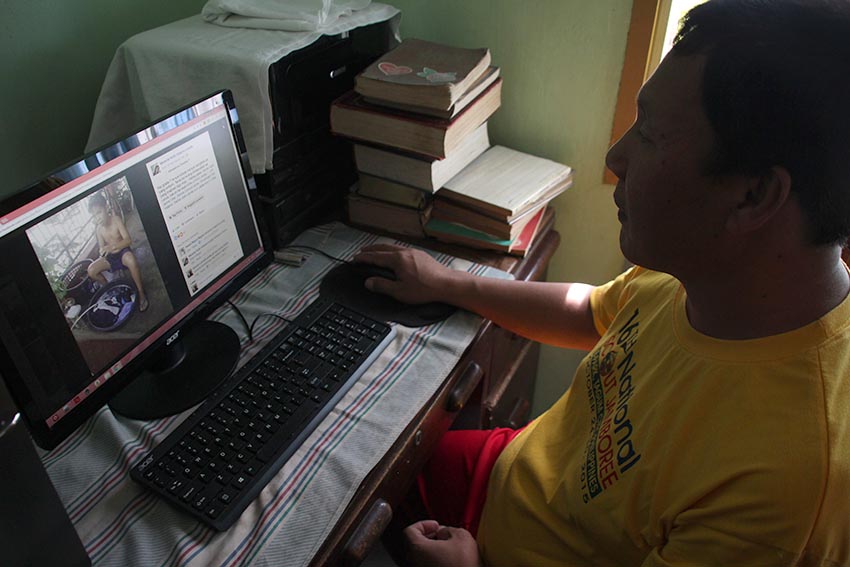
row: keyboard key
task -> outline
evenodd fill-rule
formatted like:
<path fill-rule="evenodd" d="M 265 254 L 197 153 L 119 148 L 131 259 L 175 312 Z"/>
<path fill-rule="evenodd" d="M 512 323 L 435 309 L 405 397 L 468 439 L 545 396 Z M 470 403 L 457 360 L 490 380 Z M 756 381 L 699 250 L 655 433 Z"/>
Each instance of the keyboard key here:
<path fill-rule="evenodd" d="M 198 487 L 194 485 L 189 485 L 183 492 L 180 497 L 184 502 L 189 502 L 198 490 Z"/>
<path fill-rule="evenodd" d="M 235 495 L 235 492 L 225 487 L 218 496 L 218 500 L 228 505 L 233 499 Z"/>
<path fill-rule="evenodd" d="M 195 499 L 191 506 L 199 510 L 203 509 L 207 504 L 208 500 L 208 496 L 205 494 L 199 494 Z"/>
<path fill-rule="evenodd" d="M 168 492 L 176 495 L 185 484 L 184 480 L 178 479 L 174 479 L 171 483 L 168 488 Z"/>

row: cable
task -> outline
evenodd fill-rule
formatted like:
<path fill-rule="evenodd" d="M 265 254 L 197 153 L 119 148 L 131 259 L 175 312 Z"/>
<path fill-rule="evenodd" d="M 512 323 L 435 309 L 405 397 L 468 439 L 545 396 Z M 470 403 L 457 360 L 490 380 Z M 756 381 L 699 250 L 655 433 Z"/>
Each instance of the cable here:
<path fill-rule="evenodd" d="M 346 264 L 351 262 L 334 256 L 320 249 L 307 245 L 289 245 L 282 248 L 275 253 L 277 258 L 277 252 L 282 252 L 286 250 L 293 249 L 303 249 L 312 251 L 320 254 L 332 260 L 333 261 Z"/>
<path fill-rule="evenodd" d="M 253 331 L 255 325 L 259 319 L 269 316 L 278 318 L 288 323 L 292 323 L 293 321 L 275 313 L 263 313 L 256 316 L 250 325 L 249 324 L 239 308 L 228 299 L 226 302 L 235 312 L 243 324 L 247 332 L 249 342 L 253 342 Z"/>
<path fill-rule="evenodd" d="M 242 322 L 247 332 L 249 342 L 253 341 L 253 337 L 252 333 L 253 325 L 249 325 L 246 319 L 237 306 L 228 299 L 227 298 L 226 302 L 236 313 L 239 318 Z"/>
<path fill-rule="evenodd" d="M 275 313 L 268 312 L 270 313 L 263 313 L 256 316 L 250 326 L 249 331 L 249 339 L 253 341 L 253 329 L 258 320 L 264 317 L 268 317 L 269 316 L 277 318 L 291 324 L 293 321 Z"/>
<path fill-rule="evenodd" d="M 274 252 L 275 259 L 284 264 L 292 266 L 300 266 L 303 262 L 305 258 L 298 258 L 286 253 L 287 250 L 299 249 L 312 251 L 320 254 L 335 262 L 346 264 L 352 263 L 351 261 L 342 259 L 334 256 L 320 249 L 307 245 L 301 245 L 295 244 L 282 247 Z M 253 340 L 253 329 L 258 320 L 268 316 L 275 317 L 291 324 L 293 321 L 275 313 L 268 312 L 256 316 L 248 329 L 249 340 Z"/>

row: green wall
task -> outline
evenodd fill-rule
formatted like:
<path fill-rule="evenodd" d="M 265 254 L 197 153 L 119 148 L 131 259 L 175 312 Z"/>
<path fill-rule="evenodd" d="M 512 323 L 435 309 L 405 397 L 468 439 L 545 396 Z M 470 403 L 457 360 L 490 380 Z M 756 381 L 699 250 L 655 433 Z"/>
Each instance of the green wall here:
<path fill-rule="evenodd" d="M 0 197 L 16 192 L 41 175 L 83 154 L 97 97 L 108 66 L 116 49 L 125 40 L 136 33 L 200 12 L 205 0 L 7 0 L 0 0 L 2 19 L 0 39 L 0 74 L 3 78 L 0 99 L 2 122 L 0 141 L 0 170 L 4 174 L 0 189 Z"/>
<path fill-rule="evenodd" d="M 619 272 L 623 266 L 617 243 L 618 226 L 610 188 L 601 182 L 629 21 L 632 0 L 388 0 L 403 11 L 401 35 L 472 47 L 489 46 L 504 79 L 503 105 L 491 121 L 492 142 L 566 163 L 577 169 L 574 187 L 555 202 L 562 244 L 550 269 L 550 279 L 602 283 Z M 82 154 L 95 104 L 107 68 L 117 46 L 134 34 L 199 12 L 206 0 L 64 0 L 0 0 L 3 14 L 0 42 L 2 133 L 0 140 L 0 167 L 4 173 L 0 197 L 16 191 L 41 174 Z M 581 357 L 581 353 L 544 347 L 534 411 L 540 412 L 561 394 Z"/>
<path fill-rule="evenodd" d="M 576 169 L 574 186 L 555 201 L 556 224 L 563 240 L 549 271 L 549 280 L 603 283 L 620 272 L 624 264 L 618 245 L 619 226 L 612 198 L 613 187 L 602 183 L 604 158 L 609 141 L 632 4 L 630 0 L 388 0 L 402 10 L 401 35 L 469 47 L 490 47 L 494 64 L 500 66 L 504 81 L 502 106 L 490 121 L 491 142 L 566 163 Z M 544 347 L 533 410 L 538 414 L 562 394 L 584 353 Z"/>

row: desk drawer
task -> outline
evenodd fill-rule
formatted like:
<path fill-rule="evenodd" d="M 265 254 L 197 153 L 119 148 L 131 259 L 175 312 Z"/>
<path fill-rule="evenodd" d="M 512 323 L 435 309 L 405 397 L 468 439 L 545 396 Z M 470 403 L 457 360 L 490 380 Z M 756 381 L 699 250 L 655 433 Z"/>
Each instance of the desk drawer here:
<path fill-rule="evenodd" d="M 499 327 L 495 327 L 493 331 L 491 364 L 485 391 L 487 396 L 490 392 L 506 389 L 505 381 L 515 379 L 517 362 L 525 355 L 531 341 Z M 523 380 L 534 381 L 536 376 L 519 375 Z"/>
<path fill-rule="evenodd" d="M 497 348 L 494 353 L 493 373 L 499 364 L 500 375 L 491 377 L 490 386 L 482 403 L 482 426 L 486 428 L 503 427 L 519 428 L 527 423 L 531 408 L 537 371 L 540 347 L 538 343 L 516 337 L 511 344 L 510 354 L 501 355 L 501 351 Z M 499 356 L 499 361 L 494 360 Z"/>
<path fill-rule="evenodd" d="M 490 363 L 489 341 L 481 340 L 486 333 L 479 333 L 478 340 L 473 341 L 473 346 L 464 354 L 447 380 L 411 422 L 382 460 L 362 482 L 360 489 L 371 494 L 369 501 L 352 501 L 336 528 L 343 543 L 337 550 L 325 544 L 311 563 L 312 567 L 356 564 L 365 557 L 380 535 L 394 507 L 404 500 L 417 475 L 429 458 L 440 439 L 460 413 L 473 406 Z"/>

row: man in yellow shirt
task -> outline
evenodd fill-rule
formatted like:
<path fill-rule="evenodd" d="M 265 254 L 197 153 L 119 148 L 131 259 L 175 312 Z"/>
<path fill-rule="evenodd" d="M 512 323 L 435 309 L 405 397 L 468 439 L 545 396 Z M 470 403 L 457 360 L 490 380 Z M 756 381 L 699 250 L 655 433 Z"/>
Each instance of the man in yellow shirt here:
<path fill-rule="evenodd" d="M 421 253 L 382 245 L 364 250 L 358 259 L 393 269 L 398 280 L 371 279 L 369 287 L 408 302 L 446 301 L 476 312 L 513 331 L 548 344 L 589 350 L 568 393 L 506 445 L 493 466 L 476 539 L 462 529 L 425 520 L 406 529 L 415 565 L 618 565 L 850 566 L 850 277 L 840 255 L 850 230 L 850 3 L 846 0 L 711 0 L 688 13 L 672 51 L 640 92 L 635 125 L 610 149 L 606 164 L 620 178 L 613 195 L 621 224 L 620 243 L 623 253 L 636 267 L 604 286 L 494 280 L 446 270 Z"/>

